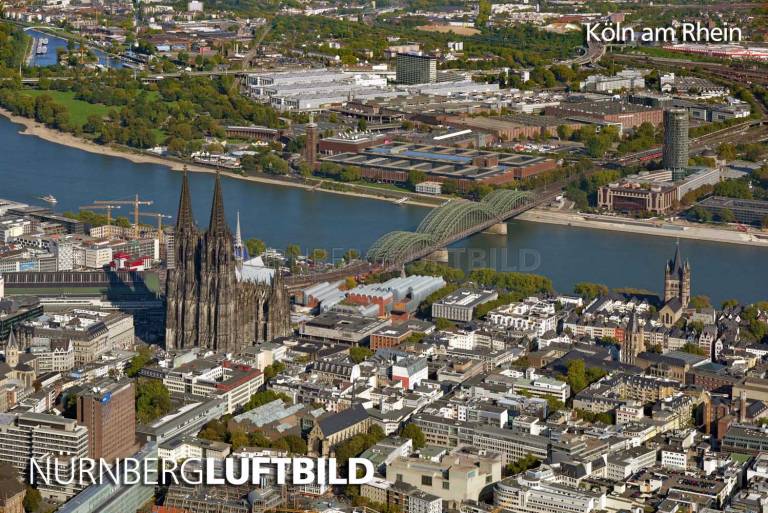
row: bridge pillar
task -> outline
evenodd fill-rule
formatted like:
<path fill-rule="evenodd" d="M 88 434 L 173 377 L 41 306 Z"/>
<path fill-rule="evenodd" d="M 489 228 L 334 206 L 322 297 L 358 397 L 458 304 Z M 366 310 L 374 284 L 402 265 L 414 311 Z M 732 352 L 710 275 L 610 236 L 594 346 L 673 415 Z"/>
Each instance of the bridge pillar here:
<path fill-rule="evenodd" d="M 448 250 L 445 248 L 441 248 L 431 253 L 424 258 L 430 261 L 442 263 L 448 263 L 449 257 Z"/>
<path fill-rule="evenodd" d="M 498 223 L 493 225 L 487 229 L 481 232 L 487 234 L 504 235 L 508 235 L 508 226 L 506 222 L 501 222 L 503 223 Z"/>

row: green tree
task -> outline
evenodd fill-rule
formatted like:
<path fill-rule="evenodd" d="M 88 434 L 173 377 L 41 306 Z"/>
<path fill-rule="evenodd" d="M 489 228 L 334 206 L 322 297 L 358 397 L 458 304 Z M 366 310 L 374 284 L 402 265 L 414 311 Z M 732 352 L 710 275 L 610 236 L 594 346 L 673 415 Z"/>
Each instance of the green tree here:
<path fill-rule="evenodd" d="M 702 356 L 706 356 L 706 351 L 702 348 L 695 344 L 691 343 L 687 343 L 680 349 L 685 352 L 696 355 Z"/>
<path fill-rule="evenodd" d="M 263 254 L 266 250 L 266 244 L 261 240 L 257 238 L 250 238 L 245 241 L 246 247 L 250 256 L 254 257 Z"/>
<path fill-rule="evenodd" d="M 408 173 L 408 178 L 407 183 L 410 189 L 414 190 L 416 185 L 426 180 L 426 175 L 423 171 L 415 170 L 410 170 Z"/>
<path fill-rule="evenodd" d="M 288 162 L 273 153 L 269 153 L 261 157 L 259 164 L 264 173 L 276 175 L 284 175 L 288 173 L 290 169 Z"/>
<path fill-rule="evenodd" d="M 456 180 L 449 179 L 442 182 L 442 193 L 448 195 L 456 194 L 458 191 L 458 184 Z"/>
<path fill-rule="evenodd" d="M 228 438 L 228 432 L 225 423 L 220 419 L 213 419 L 203 426 L 202 430 L 198 433 L 198 437 L 205 440 L 225 442 Z"/>
<path fill-rule="evenodd" d="M 742 179 L 733 179 L 719 182 L 714 186 L 714 194 L 718 196 L 723 196 L 741 199 L 752 199 L 752 192 L 749 187 L 749 181 Z"/>
<path fill-rule="evenodd" d="M 362 175 L 362 172 L 360 168 L 355 166 L 344 166 L 341 171 L 339 175 L 339 179 L 343 182 L 352 182 L 360 180 Z"/>
<path fill-rule="evenodd" d="M 153 379 L 139 378 L 136 385 L 136 415 L 137 421 L 141 424 L 146 424 L 166 414 L 171 411 L 172 407 L 169 391 L 160 380 Z"/>
<path fill-rule="evenodd" d="M 298 168 L 299 173 L 302 177 L 307 178 L 311 177 L 313 174 L 312 167 L 306 162 L 301 162 L 299 163 Z"/>
<path fill-rule="evenodd" d="M 307 453 L 308 449 L 306 441 L 300 436 L 293 434 L 283 436 L 280 440 L 284 442 L 287 447 L 289 452 L 293 454 L 299 454 L 304 455 Z"/>
<path fill-rule="evenodd" d="M 717 153 L 720 158 L 729 161 L 737 159 L 737 150 L 735 145 L 731 143 L 721 143 L 717 150 Z"/>
<path fill-rule="evenodd" d="M 569 140 L 574 132 L 571 127 L 567 125 L 559 125 L 557 128 L 557 133 L 558 137 L 562 140 Z"/>
<path fill-rule="evenodd" d="M 243 430 L 239 429 L 230 433 L 229 440 L 232 450 L 237 450 L 241 448 L 249 445 L 250 440 L 248 434 Z"/>
<path fill-rule="evenodd" d="M 272 379 L 285 370 L 285 364 L 279 361 L 277 361 L 272 364 L 266 367 L 264 371 L 265 379 L 265 383 Z"/>
<path fill-rule="evenodd" d="M 335 452 L 338 464 L 343 466 L 347 464 L 348 459 L 359 455 L 366 450 L 377 443 L 386 436 L 380 426 L 374 424 L 369 428 L 367 433 L 356 435 L 337 445 Z"/>
<path fill-rule="evenodd" d="M 100 132 L 103 127 L 103 121 L 101 116 L 95 115 L 89 115 L 85 123 L 82 128 L 84 132 L 94 134 Z"/>
<path fill-rule="evenodd" d="M 507 464 L 504 470 L 505 476 L 510 476 L 522 473 L 530 469 L 538 467 L 540 465 L 541 461 L 531 454 L 529 454 L 515 462 Z"/>
<path fill-rule="evenodd" d="M 26 492 L 25 496 L 23 500 L 23 504 L 24 510 L 28 513 L 32 513 L 37 512 L 40 508 L 42 504 L 42 497 L 40 493 L 37 489 L 33 487 L 28 485 L 26 488 Z"/>
<path fill-rule="evenodd" d="M 359 364 L 374 354 L 373 351 L 366 347 L 356 346 L 355 347 L 351 347 L 349 351 L 350 359 L 354 362 Z"/>
<path fill-rule="evenodd" d="M 327 259 L 328 254 L 326 250 L 321 248 L 314 248 L 310 254 L 311 259 L 316 262 L 321 262 Z"/>
<path fill-rule="evenodd" d="M 243 411 L 248 411 L 272 402 L 279 399 L 281 400 L 286 404 L 291 404 L 292 402 L 291 398 L 285 394 L 271 390 L 265 390 L 252 395 L 247 403 L 243 407 Z"/>
<path fill-rule="evenodd" d="M 141 346 L 138 350 L 138 354 L 132 358 L 128 367 L 126 370 L 126 376 L 133 377 L 137 376 L 141 369 L 147 365 L 151 361 L 153 356 L 149 346 Z"/>
<path fill-rule="evenodd" d="M 698 295 L 690 298 L 689 305 L 692 308 L 699 309 L 708 308 L 712 307 L 711 302 L 709 297 L 702 295 Z"/>
<path fill-rule="evenodd" d="M 566 380 L 574 394 L 579 392 L 584 389 L 587 385 L 586 373 L 584 361 L 580 359 L 575 359 L 568 363 Z"/>
<path fill-rule="evenodd" d="M 587 301 L 594 299 L 597 297 L 607 295 L 609 291 L 608 287 L 602 284 L 586 282 L 579 282 L 574 287 L 574 293 L 578 295 Z"/>
<path fill-rule="evenodd" d="M 433 320 L 435 325 L 436 329 L 441 331 L 452 330 L 456 328 L 456 324 L 452 321 L 448 319 L 442 318 L 437 318 Z"/>
<path fill-rule="evenodd" d="M 719 216 L 720 220 L 725 223 L 732 223 L 736 221 L 735 213 L 729 208 L 724 208 L 720 211 Z"/>
<path fill-rule="evenodd" d="M 295 261 L 301 254 L 301 250 L 299 244 L 289 244 L 286 248 L 286 255 L 291 261 Z"/>
<path fill-rule="evenodd" d="M 422 275 L 441 276 L 446 282 L 453 283 L 457 283 L 465 279 L 465 274 L 463 270 L 441 263 L 424 260 L 419 261 L 406 265 L 406 274 L 410 276 L 413 275 Z"/>
<path fill-rule="evenodd" d="M 491 0 L 479 0 L 478 5 L 478 13 L 475 19 L 475 26 L 481 29 L 485 27 L 489 21 L 492 11 Z"/>
<path fill-rule="evenodd" d="M 426 438 L 420 427 L 416 424 L 411 422 L 407 424 L 402 430 L 400 434 L 401 437 L 411 439 L 413 444 L 413 449 L 420 449 L 426 445 Z"/>

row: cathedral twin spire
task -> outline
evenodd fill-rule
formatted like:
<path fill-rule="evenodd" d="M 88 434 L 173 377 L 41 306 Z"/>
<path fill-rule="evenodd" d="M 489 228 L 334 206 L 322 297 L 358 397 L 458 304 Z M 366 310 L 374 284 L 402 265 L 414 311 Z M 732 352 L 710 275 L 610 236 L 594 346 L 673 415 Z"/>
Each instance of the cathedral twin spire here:
<path fill-rule="evenodd" d="M 176 231 L 190 231 L 195 229 L 194 217 L 191 206 L 191 200 L 189 188 L 188 173 L 185 165 L 183 176 L 182 185 L 176 224 Z"/>
<path fill-rule="evenodd" d="M 208 233 L 215 235 L 223 234 L 231 236 L 230 230 L 227 224 L 226 219 L 221 188 L 221 181 L 220 174 L 218 171 L 216 174 Z M 191 196 L 189 188 L 188 172 L 185 167 L 183 176 L 181 193 L 176 224 L 176 230 L 179 232 L 187 232 L 196 230 L 191 203 Z"/>
<path fill-rule="evenodd" d="M 208 229 L 208 233 L 212 235 L 227 235 L 232 236 L 226 220 L 222 195 L 220 173 L 217 171 L 215 182 L 210 220 Z"/>

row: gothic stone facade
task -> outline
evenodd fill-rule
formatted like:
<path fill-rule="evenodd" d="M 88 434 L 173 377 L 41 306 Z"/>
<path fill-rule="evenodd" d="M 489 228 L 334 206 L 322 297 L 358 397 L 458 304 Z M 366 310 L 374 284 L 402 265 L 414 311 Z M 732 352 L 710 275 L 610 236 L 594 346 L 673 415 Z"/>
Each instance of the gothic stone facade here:
<path fill-rule="evenodd" d="M 187 174 L 183 180 L 175 233 L 175 268 L 168 271 L 166 287 L 166 349 L 200 347 L 220 351 L 234 352 L 254 343 L 289 335 L 291 331 L 288 297 L 278 270 L 270 283 L 237 280 L 237 267 L 243 262 L 236 258 L 233 237 L 225 219 L 220 179 L 217 174 L 208 231 L 202 232 L 194 225 Z"/>
<path fill-rule="evenodd" d="M 664 304 L 677 297 L 680 301 L 683 309 L 687 308 L 691 297 L 691 270 L 689 262 L 682 259 L 678 242 L 674 258 L 667 263 L 665 270 L 664 289 Z"/>

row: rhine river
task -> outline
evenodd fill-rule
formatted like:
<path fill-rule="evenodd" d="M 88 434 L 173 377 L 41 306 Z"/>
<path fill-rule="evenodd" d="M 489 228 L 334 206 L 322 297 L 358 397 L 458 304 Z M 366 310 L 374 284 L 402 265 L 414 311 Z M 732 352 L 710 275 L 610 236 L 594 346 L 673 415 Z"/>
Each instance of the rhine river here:
<path fill-rule="evenodd" d="M 592 281 L 615 287 L 634 287 L 659 292 L 663 285 L 663 266 L 674 251 L 674 239 L 600 230 L 515 221 L 510 221 L 508 236 L 478 234 L 451 247 L 451 260 L 462 267 L 492 267 L 502 270 L 533 272 L 550 277 L 558 291 L 569 293 L 577 281 Z M 426 208 L 232 179 L 223 179 L 223 190 L 227 215 L 232 228 L 239 210 L 244 238 L 259 237 L 271 247 L 282 248 L 296 242 L 305 251 L 319 247 L 339 256 L 351 247 L 363 253 L 381 235 L 392 230 L 413 230 L 427 212 Z M 17 133 L 20 128 L 0 116 L 0 198 L 42 205 L 39 195 L 52 194 L 59 200 L 54 210 L 61 212 L 92 204 L 94 200 L 130 199 L 135 193 L 155 203 L 143 210 L 175 215 L 182 175 L 156 164 L 136 164 L 124 159 L 93 154 Z M 682 239 L 680 243 L 684 257 L 691 259 L 693 293 L 708 295 L 717 303 L 732 297 L 747 302 L 768 299 L 768 249 Z M 213 175 L 189 173 L 195 215 L 199 225 L 207 226 L 213 182 Z M 132 207 L 124 206 L 112 214 L 132 217 Z M 155 218 L 145 217 L 143 222 L 154 223 Z"/>
<path fill-rule="evenodd" d="M 44 38 L 48 39 L 47 52 L 43 54 L 38 54 L 33 50 L 30 65 L 40 67 L 49 66 L 57 64 L 57 48 L 67 48 L 67 42 L 65 39 L 51 35 L 32 29 L 27 29 L 26 34 L 35 38 L 35 45 L 39 39 Z M 101 65 L 113 67 L 121 67 L 122 65 L 119 60 L 113 59 L 103 52 L 97 49 L 92 49 L 98 60 Z"/>

